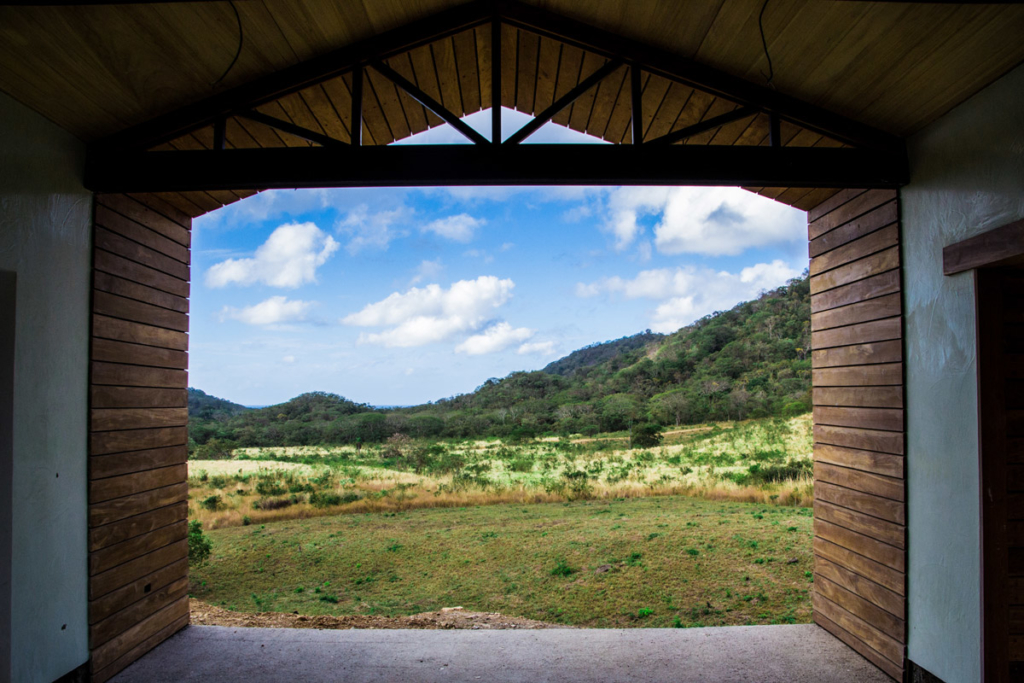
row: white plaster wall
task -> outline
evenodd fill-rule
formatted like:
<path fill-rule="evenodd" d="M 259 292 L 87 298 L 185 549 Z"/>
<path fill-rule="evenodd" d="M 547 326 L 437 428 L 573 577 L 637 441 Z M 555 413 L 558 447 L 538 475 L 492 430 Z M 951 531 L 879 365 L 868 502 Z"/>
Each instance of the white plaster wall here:
<path fill-rule="evenodd" d="M 85 147 L 69 134 L 0 93 L 0 271 L 14 271 L 17 278 L 13 428 L 11 619 L 11 673 L 0 671 L 0 680 L 50 682 L 88 660 L 87 587 L 87 409 L 89 322 L 91 196 L 81 185 Z"/>
<path fill-rule="evenodd" d="M 942 247 L 1024 217 L 1024 67 L 1019 67 L 912 138 L 909 144 L 911 182 L 902 192 L 907 392 L 908 560 L 908 658 L 948 683 L 980 681 L 980 575 L 978 434 L 974 286 L 971 272 L 945 278 L 942 273 Z"/>

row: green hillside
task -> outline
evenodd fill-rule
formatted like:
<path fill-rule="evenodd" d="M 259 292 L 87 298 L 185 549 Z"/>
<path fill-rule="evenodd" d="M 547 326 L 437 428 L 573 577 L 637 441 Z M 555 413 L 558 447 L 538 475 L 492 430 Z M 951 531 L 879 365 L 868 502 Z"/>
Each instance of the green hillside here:
<path fill-rule="evenodd" d="M 218 451 L 229 446 L 280 446 L 379 442 L 399 432 L 411 437 L 458 438 L 491 436 L 526 438 L 547 433 L 599 433 L 625 430 L 642 421 L 666 426 L 709 421 L 798 414 L 810 409 L 810 302 L 807 275 L 728 311 L 713 313 L 667 336 L 646 332 L 578 350 L 538 371 L 513 373 L 502 379 L 490 379 L 471 393 L 408 408 L 378 409 L 323 392 L 307 393 L 281 405 L 232 413 L 228 410 L 192 414 L 190 405 L 190 436 L 194 447 L 207 445 L 206 451 Z"/>

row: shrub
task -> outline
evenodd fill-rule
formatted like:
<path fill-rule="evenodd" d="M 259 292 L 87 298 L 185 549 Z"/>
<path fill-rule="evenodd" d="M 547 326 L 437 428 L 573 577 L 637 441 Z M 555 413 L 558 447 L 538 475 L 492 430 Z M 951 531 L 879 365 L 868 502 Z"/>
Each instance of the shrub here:
<path fill-rule="evenodd" d="M 261 477 L 256 486 L 256 493 L 262 496 L 276 496 L 284 494 L 286 492 L 286 488 L 276 479 L 264 478 Z"/>
<path fill-rule="evenodd" d="M 648 448 L 655 447 L 661 444 L 663 438 L 658 425 L 650 423 L 645 423 L 633 426 L 630 433 L 630 448 Z"/>
<path fill-rule="evenodd" d="M 286 508 L 296 503 L 296 498 L 262 498 L 253 503 L 253 508 L 260 510 L 267 511 Z"/>
<path fill-rule="evenodd" d="M 394 434 L 386 440 L 385 445 L 381 452 L 381 457 L 385 459 L 402 459 L 409 450 L 412 440 L 409 436 L 399 432 Z"/>
<path fill-rule="evenodd" d="M 209 511 L 217 511 L 223 507 L 220 496 L 218 495 L 212 495 L 201 501 L 199 506 Z"/>
<path fill-rule="evenodd" d="M 309 503 L 315 507 L 319 508 L 323 508 L 340 505 L 342 502 L 342 496 L 336 493 L 328 492 L 317 492 L 310 495 L 309 499 Z"/>
<path fill-rule="evenodd" d="M 797 479 L 812 472 L 812 462 L 808 460 L 791 460 L 781 464 L 762 466 L 758 464 L 751 465 L 749 471 L 751 481 L 758 484 L 775 483 Z"/>
<path fill-rule="evenodd" d="M 199 566 L 206 562 L 212 551 L 212 543 L 208 537 L 203 533 L 201 522 L 197 520 L 189 521 L 187 537 L 188 545 L 188 560 L 190 566 Z"/>
<path fill-rule="evenodd" d="M 556 562 L 555 566 L 550 572 L 552 576 L 568 577 L 577 571 L 569 566 L 567 562 L 564 558 L 559 558 Z"/>

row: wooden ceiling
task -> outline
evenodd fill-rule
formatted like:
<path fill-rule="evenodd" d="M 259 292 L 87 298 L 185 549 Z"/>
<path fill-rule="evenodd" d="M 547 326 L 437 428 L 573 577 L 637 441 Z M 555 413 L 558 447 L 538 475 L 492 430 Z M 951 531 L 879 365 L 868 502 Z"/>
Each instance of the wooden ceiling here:
<path fill-rule="evenodd" d="M 2 7 L 0 13 L 0 88 L 88 142 L 292 65 L 425 18 L 459 3 L 448 0 L 370 0 L 341 2 L 318 0 L 235 0 L 245 39 L 236 64 L 219 83 L 239 44 L 235 13 L 227 1 L 69 7 Z M 912 134 L 1024 60 L 1024 6 L 968 5 L 840 1 L 770 0 L 764 14 L 764 30 L 774 71 L 772 88 L 897 135 Z M 768 71 L 757 23 L 763 0 L 601 0 L 528 0 L 528 4 L 643 42 L 764 86 Z M 535 114 L 604 63 L 603 57 L 506 25 L 503 40 L 502 105 Z M 460 116 L 489 106 L 489 34 L 483 28 L 470 30 L 388 60 L 389 65 Z M 645 139 L 730 110 L 737 104 L 646 73 L 644 91 Z M 441 121 L 371 69 L 367 71 L 364 142 L 382 145 L 437 124 Z M 623 66 L 554 120 L 614 142 L 630 142 L 627 68 Z M 342 76 L 261 107 L 262 112 L 347 140 L 348 81 Z M 767 117 L 740 120 L 690 140 L 691 144 L 765 144 Z M 309 143 L 249 121 L 230 119 L 227 144 L 234 146 L 305 145 Z M 821 191 L 752 188 L 804 209 L 819 198 Z M 836 141 L 784 123 L 783 137 L 789 145 L 837 145 Z M 191 213 L 208 211 L 249 192 L 192 198 L 180 208 Z M 212 129 L 177 139 L 172 148 L 205 147 L 212 143 Z"/>

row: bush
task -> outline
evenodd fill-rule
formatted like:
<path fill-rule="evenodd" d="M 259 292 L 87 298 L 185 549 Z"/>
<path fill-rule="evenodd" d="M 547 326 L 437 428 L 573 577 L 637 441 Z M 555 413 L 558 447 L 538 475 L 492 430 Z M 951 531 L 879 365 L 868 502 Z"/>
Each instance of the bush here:
<path fill-rule="evenodd" d="M 291 506 L 297 502 L 295 498 L 263 498 L 253 503 L 253 508 L 260 510 L 266 511 L 286 508 Z"/>
<path fill-rule="evenodd" d="M 256 488 L 256 492 L 262 496 L 276 496 L 284 494 L 286 492 L 286 488 L 276 479 L 261 478 L 257 483 Z"/>
<path fill-rule="evenodd" d="M 568 577 L 577 571 L 570 567 L 564 558 L 561 558 L 556 561 L 556 565 L 550 572 L 552 576 Z"/>
<path fill-rule="evenodd" d="M 204 509 L 212 512 L 220 509 L 223 507 L 221 499 L 219 495 L 212 495 L 200 502 L 200 506 Z"/>
<path fill-rule="evenodd" d="M 201 521 L 194 520 L 188 523 L 188 532 L 187 536 L 188 546 L 188 560 L 190 566 L 199 566 L 206 562 L 212 551 L 212 543 L 208 537 L 203 533 Z"/>
<path fill-rule="evenodd" d="M 661 444 L 663 438 L 658 425 L 650 423 L 634 425 L 630 434 L 630 448 L 650 448 L 655 447 Z"/>
<path fill-rule="evenodd" d="M 340 505 L 342 501 L 342 497 L 338 493 L 324 492 L 315 492 L 309 496 L 309 503 L 315 507 L 319 508 L 323 508 Z"/>
<path fill-rule="evenodd" d="M 751 465 L 749 469 L 750 480 L 755 484 L 775 483 L 797 479 L 811 473 L 813 466 L 811 460 L 790 460 L 783 464 L 762 466 L 758 464 Z"/>

